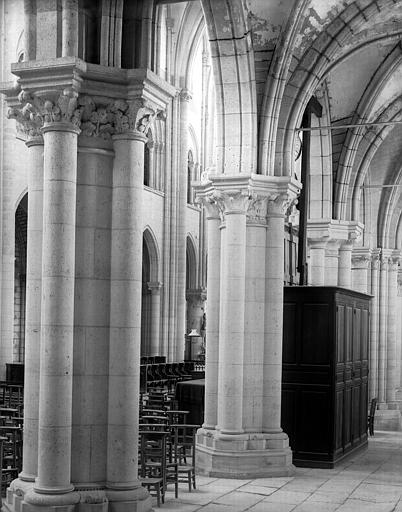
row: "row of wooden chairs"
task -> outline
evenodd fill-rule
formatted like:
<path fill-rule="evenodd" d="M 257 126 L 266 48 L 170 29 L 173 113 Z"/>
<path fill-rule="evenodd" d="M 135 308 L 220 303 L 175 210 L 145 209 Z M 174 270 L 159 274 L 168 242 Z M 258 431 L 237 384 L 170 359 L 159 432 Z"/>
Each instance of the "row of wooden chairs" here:
<path fill-rule="evenodd" d="M 177 403 L 171 394 L 162 389 L 154 389 L 141 398 L 143 404 L 140 408 L 139 431 L 139 473 L 142 484 L 150 490 L 155 491 L 158 505 L 165 500 L 165 493 L 168 485 L 173 484 L 176 499 L 178 495 L 179 482 L 186 482 L 190 491 L 196 488 L 195 471 L 195 434 L 200 425 L 190 425 L 185 422 L 189 411 L 178 410 Z"/>
<path fill-rule="evenodd" d="M 147 487 L 149 491 L 155 490 L 158 506 L 165 501 L 165 495 L 168 484 L 173 484 L 176 499 L 178 496 L 179 482 L 186 482 L 190 491 L 196 488 L 195 467 L 195 435 L 199 425 L 173 424 L 156 423 L 140 424 L 139 439 L 139 475 L 143 486 Z"/>
<path fill-rule="evenodd" d="M 172 363 L 158 363 L 142 365 L 140 367 L 140 388 L 142 392 L 146 391 L 151 387 L 165 387 L 171 390 L 174 389 L 176 382 L 184 380 L 191 380 L 192 378 L 191 372 L 193 367 L 184 362 L 177 363 L 176 361 Z"/>

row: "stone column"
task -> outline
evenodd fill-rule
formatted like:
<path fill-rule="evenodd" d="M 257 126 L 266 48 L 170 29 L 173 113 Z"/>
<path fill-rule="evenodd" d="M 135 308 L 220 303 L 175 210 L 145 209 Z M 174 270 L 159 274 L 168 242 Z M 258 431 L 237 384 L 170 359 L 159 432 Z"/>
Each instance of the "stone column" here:
<path fill-rule="evenodd" d="M 154 159 L 155 151 L 155 143 L 152 141 L 148 141 L 147 144 L 149 152 L 149 186 L 154 189 L 158 188 L 157 184 L 155 168 L 155 157 Z"/>
<path fill-rule="evenodd" d="M 243 434 L 243 420 L 242 416 L 243 398 L 243 353 L 244 335 L 245 291 L 246 241 L 246 212 L 248 197 L 243 191 L 236 190 L 222 193 L 221 202 L 224 213 L 225 232 L 224 237 L 225 243 L 221 270 L 225 271 L 221 277 L 221 288 L 220 292 L 221 314 L 219 328 L 220 337 L 219 348 L 218 403 L 218 422 L 216 429 L 223 435 Z"/>
<path fill-rule="evenodd" d="M 398 269 L 398 289 L 397 312 L 397 320 L 398 318 L 397 327 L 398 325 L 397 332 L 397 387 L 402 391 L 402 269 Z"/>
<path fill-rule="evenodd" d="M 338 286 L 338 276 L 339 254 L 339 241 L 335 240 L 329 240 L 326 247 L 325 256 L 325 276 L 324 281 L 326 286 Z"/>
<path fill-rule="evenodd" d="M 205 199 L 204 203 L 206 212 L 207 230 L 207 255 L 208 259 L 207 288 L 206 333 L 206 343 L 205 347 L 206 353 L 205 380 L 205 405 L 203 429 L 210 430 L 214 430 L 217 424 L 218 386 L 219 339 L 220 279 L 221 237 L 220 229 L 221 223 L 221 219 L 219 210 L 213 198 Z"/>
<path fill-rule="evenodd" d="M 397 334 L 396 330 L 397 290 L 397 278 L 400 255 L 400 251 L 394 251 L 389 261 L 388 280 L 388 308 L 387 343 L 387 361 L 386 384 L 386 399 L 388 408 L 396 408 L 395 395 L 397 387 L 396 376 L 397 361 L 396 360 L 397 352 L 396 345 L 397 343 L 396 338 Z"/>
<path fill-rule="evenodd" d="M 70 481 L 71 469 L 72 386 L 74 302 L 75 236 L 77 156 L 77 137 L 79 130 L 74 124 L 65 121 L 45 123 L 43 128 L 44 146 L 43 244 L 42 249 L 42 307 L 40 383 L 39 405 L 38 464 L 38 474 L 34 487 L 36 493 L 52 495 L 66 494 L 74 489 Z M 79 497 L 72 495 L 71 500 L 74 504 Z M 36 500 L 30 498 L 26 501 L 36 504 Z"/>
<path fill-rule="evenodd" d="M 368 289 L 368 273 L 370 258 L 370 254 L 368 249 L 354 249 L 352 256 L 352 285 L 355 290 L 363 293 L 367 293 Z"/>
<path fill-rule="evenodd" d="M 369 367 L 369 398 L 370 400 L 378 395 L 378 353 L 379 349 L 378 344 L 379 337 L 378 332 L 378 322 L 379 314 L 378 310 L 379 304 L 379 266 L 381 249 L 372 249 L 371 264 L 371 288 L 370 292 L 373 296 L 371 304 L 370 331 L 370 344 Z"/>
<path fill-rule="evenodd" d="M 186 236 L 187 190 L 188 132 L 188 109 L 191 96 L 188 91 L 184 89 L 180 94 L 180 125 L 178 133 L 179 139 L 179 155 L 178 205 L 176 218 L 177 226 L 177 264 L 176 268 L 177 282 L 176 295 L 177 293 L 177 330 L 175 342 L 176 344 L 176 361 L 182 361 L 184 357 L 184 346 L 186 330 L 186 269 Z"/>
<path fill-rule="evenodd" d="M 265 308 L 266 273 L 267 235 L 267 197 L 255 195 L 250 202 L 247 215 L 246 273 L 245 278 L 245 328 L 243 356 L 243 428 L 245 432 L 260 432 L 262 428 L 265 395 L 264 380 L 264 358 L 265 332 L 264 317 L 261 313 Z"/>
<path fill-rule="evenodd" d="M 142 488 L 138 478 L 138 404 L 140 377 L 142 263 L 142 231 L 143 227 L 142 206 L 144 162 L 144 146 L 147 140 L 145 134 L 137 129 L 138 122 L 135 122 L 135 129 L 114 135 L 113 140 L 115 155 L 113 170 L 112 213 L 110 341 L 109 348 L 109 388 L 108 415 L 107 494 L 110 501 L 117 502 L 121 501 L 132 502 L 144 501 L 142 510 L 151 510 L 151 503 L 147 492 Z M 135 116 L 135 112 L 128 114 Z"/>
<path fill-rule="evenodd" d="M 309 242 L 310 255 L 309 270 L 309 283 L 314 286 L 323 286 L 325 282 L 325 253 L 327 242 L 327 238 L 321 239 L 310 239 Z"/>
<path fill-rule="evenodd" d="M 267 227 L 265 303 L 265 316 L 263 389 L 263 415 L 262 422 L 263 432 L 275 434 L 280 438 L 287 439 L 287 435 L 282 432 L 281 423 L 281 392 L 282 370 L 283 296 L 283 275 L 279 270 L 284 268 L 283 236 L 285 211 L 283 207 L 286 195 L 281 195 L 274 200 L 269 200 L 268 204 Z M 318 251 L 316 245 L 314 250 Z"/>
<path fill-rule="evenodd" d="M 342 242 L 339 249 L 338 274 L 338 286 L 350 289 L 351 287 L 352 276 L 351 269 L 351 262 L 352 256 L 353 242 L 348 240 L 349 241 Z"/>
<path fill-rule="evenodd" d="M 81 490 L 105 481 L 106 476 L 108 412 L 105 399 L 108 393 L 109 342 L 110 283 L 110 255 L 113 153 L 110 140 L 106 141 L 96 136 L 87 137 L 83 134 L 79 139 L 77 167 L 76 232 L 74 320 L 74 362 L 71 478 L 75 488 Z M 81 494 L 81 501 L 88 499 Z"/>
<path fill-rule="evenodd" d="M 378 398 L 379 408 L 386 408 L 386 374 L 387 352 L 387 318 L 388 296 L 388 278 L 389 256 L 384 249 L 382 252 L 380 266 L 379 291 L 379 334 L 378 367 Z"/>
<path fill-rule="evenodd" d="M 160 322 L 161 320 L 160 315 L 161 311 L 160 310 L 160 293 L 162 284 L 159 282 L 148 282 L 148 288 L 151 292 L 151 331 L 150 356 L 156 356 L 161 355 L 160 344 Z"/>
<path fill-rule="evenodd" d="M 289 178 L 277 178 L 257 175 L 230 176 L 216 175 L 209 177 L 209 182 L 195 186 L 197 196 L 212 197 L 223 214 L 224 222 L 221 229 L 220 264 L 219 352 L 217 422 L 215 427 L 215 409 L 210 405 L 215 397 L 206 395 L 207 414 L 206 422 L 197 437 L 197 467 L 202 474 L 218 477 L 251 478 L 292 474 L 294 469 L 287 435 L 281 430 L 281 402 L 283 287 L 284 254 L 283 249 L 284 216 L 289 196 L 296 197 L 297 185 Z M 217 269 L 216 258 L 218 254 L 211 250 L 211 242 L 218 243 L 209 230 L 208 269 L 208 304 L 207 329 L 207 372 L 209 364 L 209 352 L 215 339 L 211 339 L 209 332 L 211 321 L 215 321 L 218 308 L 210 309 L 214 305 L 209 284 L 211 268 Z M 216 238 L 219 219 L 215 213 L 212 227 Z"/>
<path fill-rule="evenodd" d="M 62 31 L 61 29 L 62 37 L 62 57 L 71 56 L 76 57 L 78 53 L 78 0 L 62 0 L 61 10 L 62 8 Z"/>
<path fill-rule="evenodd" d="M 24 391 L 24 413 L 23 466 L 19 478 L 24 481 L 34 482 L 37 474 L 38 458 L 38 425 L 39 403 L 39 377 L 40 355 L 42 263 L 43 209 L 43 137 L 39 136 L 28 140 L 26 144 L 29 149 L 28 156 L 29 167 L 28 172 L 28 214 L 27 237 L 27 256 L 26 305 Z"/>

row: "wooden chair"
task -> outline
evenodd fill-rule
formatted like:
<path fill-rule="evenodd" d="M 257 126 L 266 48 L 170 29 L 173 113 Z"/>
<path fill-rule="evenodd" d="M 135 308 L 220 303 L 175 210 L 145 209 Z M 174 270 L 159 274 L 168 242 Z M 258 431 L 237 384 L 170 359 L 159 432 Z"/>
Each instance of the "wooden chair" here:
<path fill-rule="evenodd" d="M 374 436 L 374 421 L 375 413 L 377 405 L 377 397 L 376 397 L 371 400 L 369 412 L 368 417 L 368 428 L 369 434 L 370 436 Z"/>
<path fill-rule="evenodd" d="M 159 450 L 162 454 L 165 448 L 167 432 L 159 431 L 161 432 L 146 430 L 139 431 L 140 441 L 140 481 L 143 486 L 147 488 L 149 492 L 153 488 L 156 494 L 158 508 L 160 506 L 160 502 L 164 503 L 165 493 L 165 484 L 164 477 L 165 473 L 164 462 L 167 459 L 159 458 Z M 147 463 L 151 460 L 151 457 L 157 458 L 157 460 L 161 462 L 160 470 L 157 475 L 153 474 L 148 471 Z"/>
<path fill-rule="evenodd" d="M 174 449 L 175 459 L 178 464 L 178 475 L 179 482 L 185 482 L 188 484 L 189 492 L 191 492 L 192 488 L 196 489 L 195 468 L 195 442 L 196 432 L 200 425 L 179 424 L 171 425 L 171 427 L 174 437 Z M 184 452 L 187 461 L 187 457 L 191 459 L 191 463 L 181 463 L 182 456 L 180 455 Z M 180 478 L 182 474 L 185 479 L 181 478 Z"/>

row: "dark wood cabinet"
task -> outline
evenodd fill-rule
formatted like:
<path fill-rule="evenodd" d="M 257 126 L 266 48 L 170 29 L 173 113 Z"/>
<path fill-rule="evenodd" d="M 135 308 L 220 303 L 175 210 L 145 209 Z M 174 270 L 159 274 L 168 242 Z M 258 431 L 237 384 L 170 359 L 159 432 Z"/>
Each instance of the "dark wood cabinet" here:
<path fill-rule="evenodd" d="M 368 371 L 369 323 L 371 296 L 338 287 L 302 287 L 285 287 L 284 292 L 282 397 L 282 428 L 289 435 L 294 464 L 298 466 L 331 468 L 346 456 L 367 445 Z"/>

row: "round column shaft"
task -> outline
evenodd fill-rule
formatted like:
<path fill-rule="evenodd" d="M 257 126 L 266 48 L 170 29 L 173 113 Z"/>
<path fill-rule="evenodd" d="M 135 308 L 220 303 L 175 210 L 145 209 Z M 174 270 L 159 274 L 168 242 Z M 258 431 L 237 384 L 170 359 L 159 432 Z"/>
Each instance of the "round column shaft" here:
<path fill-rule="evenodd" d="M 76 176 L 77 172 L 77 137 L 79 130 L 71 123 L 48 123 L 43 127 L 44 146 L 43 242 L 42 253 L 42 312 L 39 413 L 38 476 L 34 488 L 36 492 L 50 494 L 65 493 L 74 489 L 70 482 L 71 464 L 72 369 L 73 357 L 74 287 L 75 259 Z"/>
<path fill-rule="evenodd" d="M 207 247 L 208 260 L 207 287 L 206 340 L 205 391 L 205 402 L 204 421 L 203 428 L 208 429 L 215 429 L 217 422 L 218 386 L 219 339 L 219 319 L 220 297 L 220 268 L 221 246 L 221 235 L 220 230 L 221 220 L 217 208 L 213 208 L 211 204 L 207 209 Z"/>
<path fill-rule="evenodd" d="M 264 340 L 264 317 L 265 273 L 266 241 L 267 226 L 266 219 L 250 216 L 250 209 L 247 225 L 247 236 L 246 253 L 247 257 L 245 293 L 245 327 L 243 355 L 243 427 L 245 432 L 261 432 L 263 408 Z"/>
<path fill-rule="evenodd" d="M 397 322 L 396 315 L 397 289 L 397 280 L 398 260 L 391 257 L 390 261 L 388 275 L 388 316 L 387 339 L 387 362 L 386 385 L 386 398 L 387 404 L 394 402 L 397 385 L 396 378 L 396 370 L 397 366 L 396 361 L 397 352 L 396 345 L 396 326 Z"/>
<path fill-rule="evenodd" d="M 224 244 L 222 266 L 225 270 L 221 275 L 221 286 L 220 290 L 221 312 L 219 331 L 220 338 L 219 351 L 218 415 L 218 422 L 217 429 L 223 434 L 237 434 L 242 433 L 243 371 L 244 319 L 245 303 L 245 267 L 246 245 L 246 212 L 239 210 L 226 210 L 225 215 L 225 225 L 223 238 Z"/>
<path fill-rule="evenodd" d="M 371 294 L 373 297 L 371 303 L 370 330 L 370 352 L 369 367 L 370 371 L 369 376 L 369 399 L 371 399 L 378 396 L 378 338 L 378 327 L 379 285 L 379 274 L 378 270 L 379 266 L 379 254 L 373 254 L 371 264 Z"/>
<path fill-rule="evenodd" d="M 283 285 L 284 252 L 283 247 L 284 215 L 277 204 L 270 200 L 268 208 L 266 248 L 266 257 L 265 320 L 263 390 L 263 412 L 262 425 L 264 433 L 282 433 L 281 422 L 281 397 L 282 363 Z M 323 245 L 316 253 L 324 260 L 325 246 Z"/>
<path fill-rule="evenodd" d="M 379 341 L 378 364 L 378 400 L 379 404 L 384 404 L 386 400 L 386 373 L 387 351 L 387 319 L 386 312 L 387 314 L 388 291 L 388 258 L 383 258 L 381 261 L 380 274 L 379 305 Z"/>
<path fill-rule="evenodd" d="M 113 171 L 111 282 L 109 377 L 108 436 L 107 488 L 118 490 L 131 490 L 141 486 L 138 480 L 138 416 L 141 326 L 142 264 L 142 202 L 145 136 L 135 132 L 114 136 L 115 157 Z"/>
<path fill-rule="evenodd" d="M 42 263 L 43 209 L 43 138 L 39 137 L 26 142 L 29 149 L 28 192 L 27 258 L 26 300 L 25 352 L 24 383 L 24 413 L 23 466 L 19 478 L 25 481 L 34 481 L 37 474 L 38 460 L 38 430 L 39 396 L 40 339 L 41 309 Z"/>

